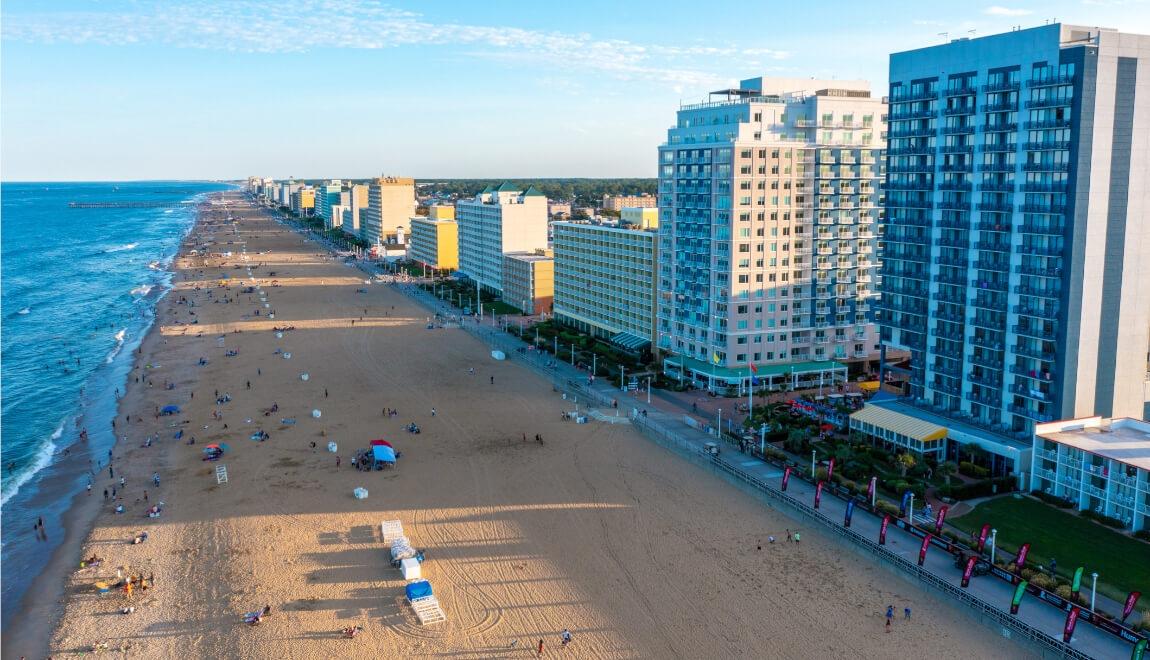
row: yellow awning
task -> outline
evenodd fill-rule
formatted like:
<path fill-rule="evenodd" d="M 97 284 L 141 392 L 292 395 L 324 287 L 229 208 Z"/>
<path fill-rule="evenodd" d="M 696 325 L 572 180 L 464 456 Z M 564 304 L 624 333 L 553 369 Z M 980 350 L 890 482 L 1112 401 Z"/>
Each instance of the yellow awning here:
<path fill-rule="evenodd" d="M 862 409 L 852 414 L 851 419 L 860 423 L 865 423 L 923 442 L 941 440 L 947 436 L 948 430 L 936 424 L 878 406 L 868 404 Z"/>

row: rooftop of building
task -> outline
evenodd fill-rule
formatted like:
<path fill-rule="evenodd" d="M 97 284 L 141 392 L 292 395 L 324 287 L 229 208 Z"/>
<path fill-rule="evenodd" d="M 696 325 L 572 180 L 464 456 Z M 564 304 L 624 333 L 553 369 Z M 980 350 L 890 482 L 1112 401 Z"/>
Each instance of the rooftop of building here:
<path fill-rule="evenodd" d="M 536 262 L 553 260 L 553 253 L 549 250 L 537 250 L 530 252 L 512 252 L 504 253 L 504 257 L 526 262 Z"/>
<path fill-rule="evenodd" d="M 585 221 L 564 221 L 551 223 L 552 227 L 559 227 L 557 226 L 586 228 L 598 230 L 624 232 L 631 234 L 640 233 L 653 235 L 657 233 L 657 228 L 644 228 L 636 225 L 624 224 L 606 224 L 601 222 Z"/>
<path fill-rule="evenodd" d="M 914 405 L 909 400 L 894 398 L 881 398 L 877 396 L 869 404 L 874 405 L 920 419 L 959 432 L 993 441 L 997 444 L 1022 451 L 1030 450 L 1032 446 L 1032 440 L 1019 438 L 971 423 L 934 412 Z"/>
<path fill-rule="evenodd" d="M 902 57 L 912 54 L 920 54 L 926 51 L 932 51 L 959 54 L 990 48 L 1009 42 L 1016 44 L 1026 42 L 1033 44 L 1052 44 L 1055 39 L 1062 48 L 1085 45 L 1096 41 L 1099 32 L 1117 32 L 1111 28 L 1054 23 L 1045 25 L 1015 29 L 1008 32 L 972 37 L 958 37 L 943 43 L 892 53 L 891 58 L 892 65 L 897 64 Z"/>
<path fill-rule="evenodd" d="M 457 220 L 446 218 L 433 218 L 426 216 L 415 215 L 410 217 L 411 222 L 420 222 L 432 224 L 455 224 Z"/>
<path fill-rule="evenodd" d="M 1034 436 L 1069 446 L 1145 470 L 1150 471 L 1150 422 L 1127 418 L 1108 419 L 1100 417 L 1091 417 L 1037 425 Z"/>

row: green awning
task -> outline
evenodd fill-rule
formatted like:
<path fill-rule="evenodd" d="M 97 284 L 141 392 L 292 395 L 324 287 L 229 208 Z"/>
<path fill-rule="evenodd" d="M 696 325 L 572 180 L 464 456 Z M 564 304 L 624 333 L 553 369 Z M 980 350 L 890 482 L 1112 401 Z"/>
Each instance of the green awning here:
<path fill-rule="evenodd" d="M 826 373 L 840 372 L 845 375 L 847 371 L 847 365 L 833 361 L 807 361 L 800 362 L 756 365 L 757 371 L 754 376 L 760 379 L 783 376 L 789 377 L 793 374 L 799 376 Z M 693 371 L 703 376 L 712 376 L 725 380 L 748 379 L 752 374 L 748 366 L 734 368 L 720 366 L 700 360 L 683 356 L 671 356 L 664 360 L 664 365 L 679 368 L 684 368 L 688 371 Z"/>
<path fill-rule="evenodd" d="M 638 351 L 650 345 L 651 341 L 648 339 L 629 332 L 621 332 L 611 337 L 611 342 L 627 350 L 634 351 Z"/>

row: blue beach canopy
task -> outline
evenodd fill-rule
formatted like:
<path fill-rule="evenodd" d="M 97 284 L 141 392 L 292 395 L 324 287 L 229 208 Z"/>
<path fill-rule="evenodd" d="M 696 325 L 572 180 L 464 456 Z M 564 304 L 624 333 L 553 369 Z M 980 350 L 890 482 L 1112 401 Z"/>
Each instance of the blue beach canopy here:
<path fill-rule="evenodd" d="M 374 460 L 391 463 L 395 463 L 396 459 L 395 453 L 393 448 L 383 445 L 376 445 L 372 447 Z"/>
<path fill-rule="evenodd" d="M 180 408 L 176 405 L 165 405 L 161 410 L 161 412 L 171 414 L 180 412 Z"/>
<path fill-rule="evenodd" d="M 432 588 L 430 584 L 427 580 L 422 580 L 413 582 L 406 585 L 406 595 L 409 600 L 433 595 L 432 594 Z"/>

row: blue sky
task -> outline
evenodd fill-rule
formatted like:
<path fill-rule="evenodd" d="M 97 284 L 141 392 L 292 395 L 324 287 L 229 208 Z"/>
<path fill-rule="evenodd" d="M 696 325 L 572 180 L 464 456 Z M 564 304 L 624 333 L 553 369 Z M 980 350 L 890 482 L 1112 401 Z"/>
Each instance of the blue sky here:
<path fill-rule="evenodd" d="M 282 177 L 366 177 L 382 173 L 425 177 L 655 176 L 655 152 L 681 101 L 698 101 L 709 91 L 754 76 L 865 78 L 884 90 L 888 53 L 934 44 L 949 36 L 983 35 L 1056 20 L 1150 34 L 1150 0 L 995 0 L 966 2 L 754 1 L 396 2 L 349 0 L 252 1 L 248 0 L 132 0 L 120 2 L 4 0 L 0 71 L 0 178 L 7 180 L 108 180 L 154 178 L 234 178 L 254 174 Z"/>

